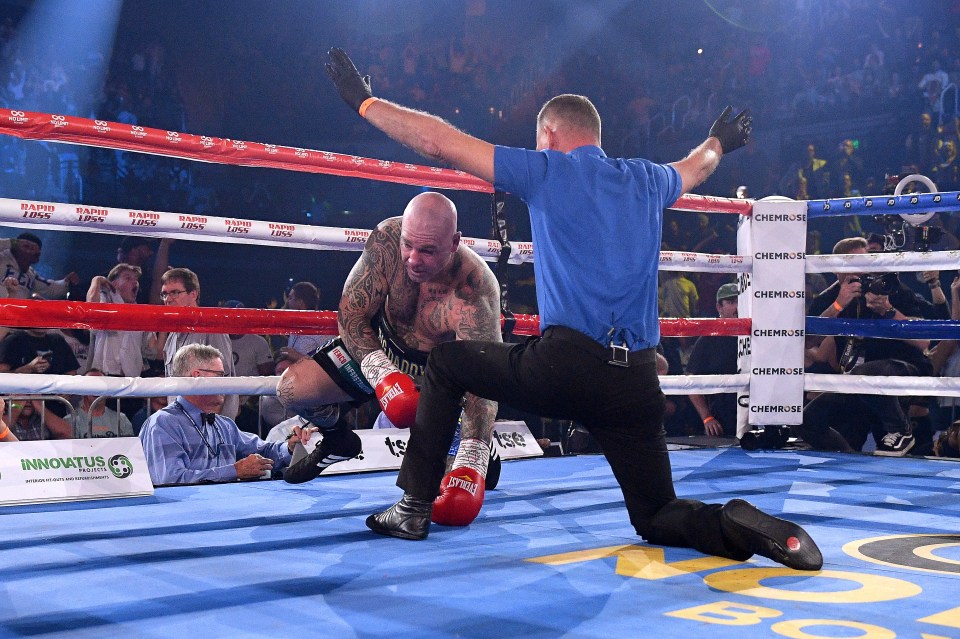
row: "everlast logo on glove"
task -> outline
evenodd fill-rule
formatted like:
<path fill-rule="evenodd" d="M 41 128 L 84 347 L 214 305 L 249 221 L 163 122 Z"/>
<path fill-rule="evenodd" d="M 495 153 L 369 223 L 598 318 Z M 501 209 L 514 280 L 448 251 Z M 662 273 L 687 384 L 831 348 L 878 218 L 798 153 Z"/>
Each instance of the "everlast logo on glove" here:
<path fill-rule="evenodd" d="M 381 407 L 385 410 L 390 400 L 400 395 L 404 391 L 398 384 L 394 384 L 390 389 L 380 397 L 379 400 Z"/>
<path fill-rule="evenodd" d="M 459 476 L 451 476 L 447 485 L 452 488 L 459 488 L 467 492 L 473 496 L 477 494 L 478 486 L 476 482 L 472 481 L 469 475 L 463 475 Z"/>

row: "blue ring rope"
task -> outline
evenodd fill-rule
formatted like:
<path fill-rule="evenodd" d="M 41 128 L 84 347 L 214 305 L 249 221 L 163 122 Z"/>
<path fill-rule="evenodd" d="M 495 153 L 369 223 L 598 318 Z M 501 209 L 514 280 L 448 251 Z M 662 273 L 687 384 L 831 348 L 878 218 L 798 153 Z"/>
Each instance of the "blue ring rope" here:
<path fill-rule="evenodd" d="M 818 335 L 835 335 L 851 337 L 869 337 L 899 339 L 931 339 L 935 340 L 960 339 L 960 321 L 948 320 L 899 320 L 828 318 L 807 316 L 806 321 L 806 333 Z"/>
<path fill-rule="evenodd" d="M 865 214 L 873 215 L 894 214 L 916 214 L 960 210 L 960 192 L 939 192 L 937 193 L 918 193 L 895 196 L 884 196 L 841 198 L 807 201 L 807 213 L 809 218 L 813 218 Z"/>

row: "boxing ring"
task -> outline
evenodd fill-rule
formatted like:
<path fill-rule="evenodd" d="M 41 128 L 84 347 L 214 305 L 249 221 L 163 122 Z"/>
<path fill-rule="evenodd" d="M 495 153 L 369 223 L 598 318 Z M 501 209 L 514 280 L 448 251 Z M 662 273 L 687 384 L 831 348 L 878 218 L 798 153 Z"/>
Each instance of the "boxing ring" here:
<path fill-rule="evenodd" d="M 0 562 L 0 636 L 94 636 L 106 632 L 148 637 L 200 629 L 212 636 L 257 636 L 298 631 L 314 636 L 606 637 L 691 631 L 718 637 L 956 636 L 960 627 L 953 586 L 960 558 L 960 509 L 955 498 L 960 465 L 933 459 L 885 459 L 808 451 L 753 451 L 675 447 L 671 454 L 678 496 L 715 502 L 741 497 L 805 526 L 824 552 L 824 571 L 801 575 L 760 558 L 741 563 L 640 543 L 629 524 L 616 483 L 602 457 L 584 456 L 506 462 L 498 490 L 488 493 L 479 519 L 467 528 L 434 527 L 428 540 L 417 544 L 374 536 L 363 527 L 363 518 L 397 499 L 393 472 L 325 477 L 301 486 L 270 482 L 161 488 L 150 498 L 2 508 L 7 550 Z M 956 338 L 959 323 L 824 320 L 803 315 L 804 273 L 956 269 L 960 252 L 807 257 L 803 252 L 808 217 L 883 210 L 914 214 L 957 207 L 957 194 L 801 202 L 774 200 L 755 202 L 685 195 L 673 208 L 739 214 L 738 256 L 663 252 L 660 269 L 736 273 L 741 289 L 741 319 L 662 320 L 663 336 L 738 335 L 741 372 L 735 375 L 661 377 L 665 394 L 736 392 L 744 409 L 740 427 L 798 423 L 805 390 L 960 396 L 960 383 L 943 378 L 887 378 L 800 374 L 806 333 Z M 60 116 L 0 110 L 0 133 L 216 161 L 490 192 L 493 188 L 460 172 Z M 0 198 L 0 224 L 43 230 L 92 231 L 328 250 L 360 250 L 369 231 Z M 336 326 L 335 312 L 196 309 L 0 299 L 5 325 L 243 333 L 327 332 Z M 206 378 L 185 380 L 0 374 L 0 393 L 64 393 L 146 397 L 184 392 L 272 394 L 278 378 Z M 504 242 L 465 237 L 465 243 L 490 262 L 500 259 Z M 533 261 L 531 244 L 512 242 L 509 263 Z M 537 334 L 536 316 L 516 316 L 514 334 Z"/>

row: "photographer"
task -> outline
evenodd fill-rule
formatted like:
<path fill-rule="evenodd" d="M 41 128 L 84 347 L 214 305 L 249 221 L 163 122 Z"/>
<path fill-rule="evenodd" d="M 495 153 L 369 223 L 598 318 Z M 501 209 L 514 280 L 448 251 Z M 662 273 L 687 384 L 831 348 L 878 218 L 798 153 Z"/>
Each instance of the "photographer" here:
<path fill-rule="evenodd" d="M 883 395 L 824 393 L 805 405 L 803 423 L 798 429 L 800 436 L 815 448 L 850 452 L 862 449 L 868 434 L 872 433 L 877 443 L 877 455 L 902 456 L 912 449 L 916 441 L 909 421 L 898 398 Z M 838 280 L 814 299 L 808 312 L 812 315 L 857 319 L 885 319 L 906 320 L 919 315 L 919 307 L 914 294 L 899 282 L 895 274 L 837 274 Z M 895 376 L 930 375 L 931 366 L 923 351 L 930 343 L 926 340 L 907 340 L 830 336 L 811 349 L 810 360 L 825 363 L 834 371 L 860 375 Z M 868 241 L 861 237 L 842 239 L 834 248 L 834 254 L 866 254 Z"/>
<path fill-rule="evenodd" d="M 926 319 L 949 319 L 949 309 L 946 298 L 941 285 L 939 271 L 924 271 L 917 274 L 917 278 L 927 286 L 930 292 L 931 300 L 927 300 L 921 295 L 912 291 L 893 273 L 884 274 L 888 279 L 889 286 L 893 287 L 894 281 L 898 290 L 896 295 L 901 296 L 913 295 L 915 304 L 917 309 L 916 316 Z M 867 238 L 867 253 L 878 253 L 885 252 L 885 236 L 872 232 Z M 901 301 L 900 306 L 907 305 L 910 302 Z M 922 252 L 924 246 L 918 246 L 918 250 Z"/>

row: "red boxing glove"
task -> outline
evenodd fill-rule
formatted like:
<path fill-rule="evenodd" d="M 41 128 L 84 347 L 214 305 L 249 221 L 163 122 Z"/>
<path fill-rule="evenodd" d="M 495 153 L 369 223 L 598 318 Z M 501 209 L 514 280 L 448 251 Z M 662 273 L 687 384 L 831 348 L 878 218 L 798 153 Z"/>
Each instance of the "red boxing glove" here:
<path fill-rule="evenodd" d="M 466 526 L 473 522 L 479 513 L 483 504 L 485 487 L 485 480 L 480 473 L 470 467 L 462 467 L 453 470 L 444 477 L 441 484 L 439 496 L 435 499 L 432 512 L 432 521 L 437 524 L 451 526 Z"/>
<path fill-rule="evenodd" d="M 398 371 L 386 375 L 376 386 L 375 393 L 383 411 L 396 428 L 409 428 L 415 423 L 419 394 L 411 377 Z"/>

